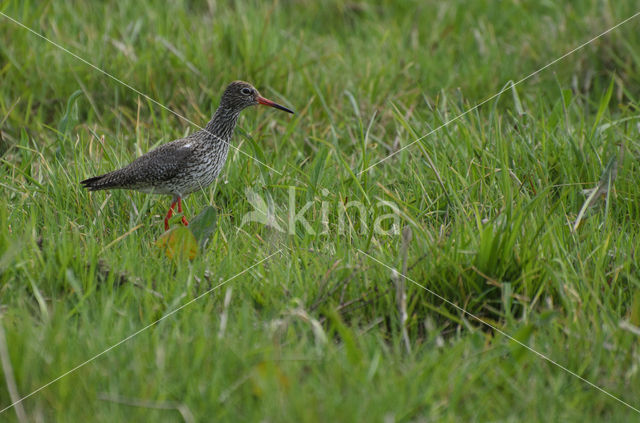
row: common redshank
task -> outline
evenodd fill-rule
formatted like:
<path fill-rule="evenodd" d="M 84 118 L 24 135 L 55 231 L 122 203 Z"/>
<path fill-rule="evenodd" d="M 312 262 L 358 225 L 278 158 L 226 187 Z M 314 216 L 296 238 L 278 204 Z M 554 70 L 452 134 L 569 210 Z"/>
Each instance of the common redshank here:
<path fill-rule="evenodd" d="M 177 203 L 178 212 L 182 214 L 182 200 L 186 195 L 210 185 L 219 174 L 226 160 L 232 135 L 241 111 L 247 107 L 260 104 L 276 108 L 293 114 L 293 111 L 261 96 L 251 84 L 243 81 L 236 81 L 229 84 L 223 94 L 218 108 L 205 128 L 186 137 L 165 144 L 139 157 L 128 165 L 120 169 L 95 177 L 84 180 L 80 183 L 90 191 L 113 189 L 127 189 L 148 193 L 170 195 L 174 198 L 164 220 L 165 230 L 169 230 L 169 220 Z M 183 215 L 182 224 L 189 225 L 186 219 Z"/>

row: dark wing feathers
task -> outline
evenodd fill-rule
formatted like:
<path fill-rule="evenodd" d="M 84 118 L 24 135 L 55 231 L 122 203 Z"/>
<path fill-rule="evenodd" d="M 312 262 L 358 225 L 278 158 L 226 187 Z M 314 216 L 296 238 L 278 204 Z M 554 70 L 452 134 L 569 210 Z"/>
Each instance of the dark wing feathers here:
<path fill-rule="evenodd" d="M 90 191 L 119 188 L 125 188 L 150 187 L 171 179 L 176 176 L 179 171 L 183 167 L 194 150 L 194 140 L 187 137 L 163 145 L 141 156 L 123 168 L 98 176 L 81 181 L 82 185 Z"/>

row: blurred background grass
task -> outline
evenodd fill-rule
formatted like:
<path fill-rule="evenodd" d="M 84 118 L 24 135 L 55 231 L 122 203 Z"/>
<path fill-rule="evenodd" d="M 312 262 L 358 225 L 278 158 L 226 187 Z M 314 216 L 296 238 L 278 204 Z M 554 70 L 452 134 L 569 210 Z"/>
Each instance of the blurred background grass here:
<path fill-rule="evenodd" d="M 638 11 L 634 1 L 536 2 L 532 1 L 362 2 L 331 1 L 145 2 L 2 2 L 0 10 L 198 124 L 206 124 L 225 85 L 236 78 L 251 81 L 266 96 L 297 110 L 293 117 L 267 110 L 245 110 L 234 145 L 282 173 L 277 174 L 235 151 L 217 183 L 185 201 L 190 217 L 211 204 L 219 212 L 216 233 L 194 262 L 172 262 L 154 247 L 169 199 L 125 192 L 84 193 L 77 181 L 124 164 L 157 145 L 183 136 L 196 128 L 8 20 L 0 17 L 0 296 L 6 340 L 20 395 L 26 394 L 279 249 L 281 253 L 23 402 L 28 416 L 33 421 L 207 420 L 327 421 L 592 420 L 629 421 L 637 413 L 537 357 L 407 281 L 407 320 L 403 323 L 397 304 L 398 276 L 357 252 L 358 247 L 393 267 L 407 267 L 408 276 L 637 407 L 638 396 L 639 259 L 638 118 L 640 39 L 635 19 L 365 173 L 357 173 Z M 255 209 L 244 192 L 248 187 L 273 204 L 280 223 L 286 228 L 290 186 L 299 207 L 313 201 L 305 214 L 316 234 L 298 224 L 293 236 L 253 222 L 238 228 L 245 214 Z M 621 145 L 624 152 L 609 196 L 587 212 L 577 232 L 570 230 L 586 198 L 581 190 L 594 187 Z M 401 226 L 413 233 L 410 241 L 372 231 L 377 217 L 388 212 L 378 201 L 397 203 Z M 348 208 L 349 232 L 340 232 L 341 212 L 351 200 L 365 204 L 365 217 Z M 12 402 L 5 384 L 0 385 L 1 407 Z M 322 219 L 322 201 L 329 206 L 327 233 Z M 12 409 L 1 417 L 16 419 Z"/>

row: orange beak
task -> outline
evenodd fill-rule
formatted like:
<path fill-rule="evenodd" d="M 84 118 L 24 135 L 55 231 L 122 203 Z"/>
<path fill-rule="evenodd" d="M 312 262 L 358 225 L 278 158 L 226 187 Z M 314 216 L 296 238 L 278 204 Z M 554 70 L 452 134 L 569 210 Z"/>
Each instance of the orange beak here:
<path fill-rule="evenodd" d="M 260 104 L 268 106 L 282 110 L 289 113 L 293 114 L 295 113 L 291 110 L 285 107 L 274 102 L 263 97 L 259 96 L 256 101 Z"/>

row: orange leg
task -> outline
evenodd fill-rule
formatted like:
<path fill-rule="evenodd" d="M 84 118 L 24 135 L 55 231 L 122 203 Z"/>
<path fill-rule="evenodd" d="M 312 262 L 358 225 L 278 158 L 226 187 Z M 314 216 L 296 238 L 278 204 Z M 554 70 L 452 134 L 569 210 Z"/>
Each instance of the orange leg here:
<path fill-rule="evenodd" d="M 167 214 L 164 220 L 165 230 L 165 231 L 169 230 L 169 219 L 172 217 L 173 213 L 173 209 L 176 204 L 176 203 L 181 204 L 179 203 L 180 199 L 178 197 L 178 200 L 174 200 L 171 204 Z M 179 204 L 179 210 L 180 212 L 181 207 Z"/>
<path fill-rule="evenodd" d="M 182 210 L 181 199 L 182 198 L 178 197 L 178 212 L 181 213 L 182 213 Z M 183 214 L 182 218 L 182 222 L 184 226 L 188 226 L 188 222 Z"/>
<path fill-rule="evenodd" d="M 178 213 L 182 213 L 182 210 L 181 197 L 177 197 L 171 204 L 168 212 L 164 220 L 165 227 L 165 231 L 169 230 L 169 220 L 173 215 L 173 211 L 176 204 L 178 205 L 177 209 Z M 188 226 L 188 222 L 186 218 L 183 215 L 182 219 L 182 222 L 184 226 Z"/>

